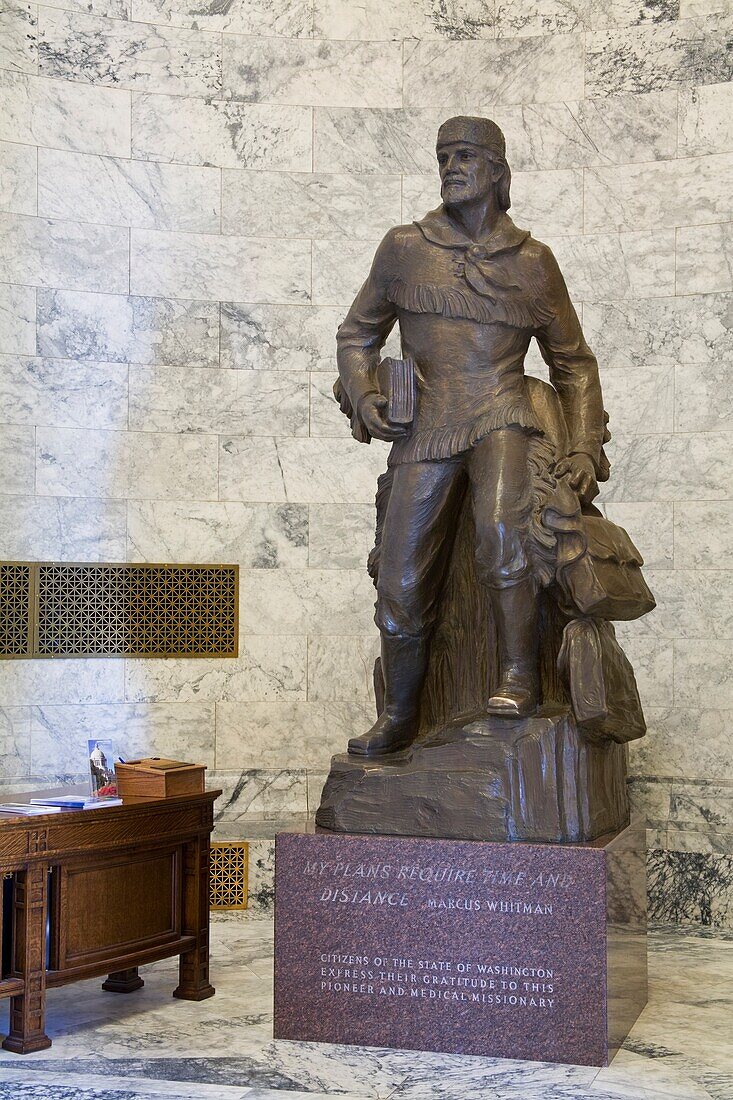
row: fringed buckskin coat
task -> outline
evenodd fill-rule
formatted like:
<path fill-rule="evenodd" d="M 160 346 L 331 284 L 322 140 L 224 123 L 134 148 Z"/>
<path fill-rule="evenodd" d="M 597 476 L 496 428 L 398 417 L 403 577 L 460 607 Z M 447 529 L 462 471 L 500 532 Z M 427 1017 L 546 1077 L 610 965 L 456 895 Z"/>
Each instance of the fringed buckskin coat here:
<path fill-rule="evenodd" d="M 391 229 L 379 246 L 370 273 L 337 333 L 340 383 L 348 396 L 354 436 L 366 442 L 370 439 L 358 413 L 360 399 L 378 390 L 375 380 L 380 351 L 395 322 L 399 321 L 403 354 L 416 362 L 418 390 L 416 418 L 409 436 L 393 444 L 389 464 L 442 459 L 465 451 L 493 430 L 514 424 L 530 433 L 541 432 L 527 395 L 523 364 L 532 337 L 536 338 L 562 405 L 569 432 L 569 453 L 589 454 L 599 474 L 604 433 L 604 414 L 596 359 L 586 344 L 559 267 L 550 249 L 516 226 L 506 213 L 500 214 L 490 232 L 478 241 L 470 240 L 441 206 L 420 221 Z"/>

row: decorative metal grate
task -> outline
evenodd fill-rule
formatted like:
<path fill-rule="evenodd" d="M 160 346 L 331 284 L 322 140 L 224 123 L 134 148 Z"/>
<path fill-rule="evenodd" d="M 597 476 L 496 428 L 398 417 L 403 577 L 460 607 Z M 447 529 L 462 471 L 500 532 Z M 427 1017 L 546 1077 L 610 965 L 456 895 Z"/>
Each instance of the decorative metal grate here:
<path fill-rule="evenodd" d="M 236 657 L 238 650 L 238 565 L 214 565 L 42 563 L 0 563 L 0 657 L 58 657 L 101 656 L 160 657 Z"/>
<path fill-rule="evenodd" d="M 234 910 L 247 908 L 248 873 L 248 843 L 215 843 L 211 845 L 210 876 L 210 908 L 216 910 Z"/>

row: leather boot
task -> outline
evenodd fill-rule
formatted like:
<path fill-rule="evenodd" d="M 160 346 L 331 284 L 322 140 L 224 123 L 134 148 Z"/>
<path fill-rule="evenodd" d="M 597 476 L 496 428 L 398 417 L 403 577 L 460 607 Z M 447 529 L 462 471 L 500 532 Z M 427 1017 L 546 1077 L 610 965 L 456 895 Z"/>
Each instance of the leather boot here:
<path fill-rule="evenodd" d="M 527 717 L 536 713 L 539 702 L 538 624 L 539 620 L 536 588 L 532 579 L 528 578 L 510 587 L 491 589 L 491 601 L 498 638 L 500 665 L 500 683 L 486 705 L 488 713 L 511 718 Z"/>
<path fill-rule="evenodd" d="M 410 745 L 414 740 L 418 731 L 420 696 L 427 668 L 428 642 L 421 638 L 383 635 L 381 645 L 381 663 L 385 686 L 384 708 L 377 721 L 366 734 L 349 740 L 348 751 L 351 755 L 376 756 L 396 752 Z"/>

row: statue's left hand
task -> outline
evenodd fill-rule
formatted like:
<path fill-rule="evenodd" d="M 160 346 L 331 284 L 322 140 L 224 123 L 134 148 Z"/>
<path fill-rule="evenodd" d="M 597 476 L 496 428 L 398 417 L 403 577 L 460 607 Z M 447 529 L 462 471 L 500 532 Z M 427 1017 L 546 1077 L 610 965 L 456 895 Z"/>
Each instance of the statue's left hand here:
<path fill-rule="evenodd" d="M 568 475 L 568 482 L 572 489 L 576 491 L 582 502 L 589 503 L 599 494 L 594 464 L 590 456 L 584 453 L 577 453 L 568 456 L 557 463 L 553 474 L 558 478 Z"/>

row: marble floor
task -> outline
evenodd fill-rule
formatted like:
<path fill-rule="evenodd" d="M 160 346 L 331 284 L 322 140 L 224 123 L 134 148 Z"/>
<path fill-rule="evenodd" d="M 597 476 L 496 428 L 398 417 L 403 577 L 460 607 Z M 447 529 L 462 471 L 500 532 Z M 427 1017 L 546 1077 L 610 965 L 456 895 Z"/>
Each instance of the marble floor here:
<path fill-rule="evenodd" d="M 193 1100 L 319 1100 L 337 1095 L 343 1100 L 617 1100 L 733 1100 L 733 938 L 667 930 L 650 932 L 650 1003 L 608 1069 L 277 1041 L 272 1040 L 272 924 L 231 914 L 214 920 L 212 931 L 212 975 L 218 995 L 200 1004 L 171 999 L 176 963 L 168 961 L 144 968 L 145 989 L 127 996 L 103 993 L 98 980 L 51 991 L 48 997 L 48 1032 L 54 1041 L 51 1049 L 23 1058 L 0 1051 L 0 1100 L 156 1100 L 163 1097 Z"/>

